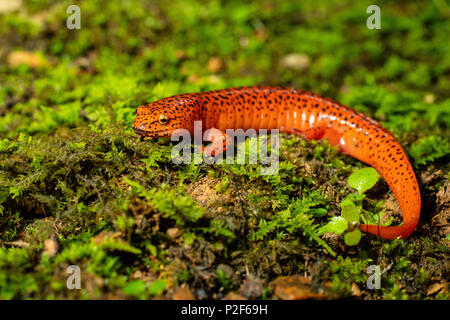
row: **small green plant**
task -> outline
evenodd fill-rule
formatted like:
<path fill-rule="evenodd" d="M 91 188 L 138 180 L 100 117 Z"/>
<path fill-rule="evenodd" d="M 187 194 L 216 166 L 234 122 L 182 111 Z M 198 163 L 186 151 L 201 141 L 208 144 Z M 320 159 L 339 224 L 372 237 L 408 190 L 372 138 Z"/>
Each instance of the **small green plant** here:
<path fill-rule="evenodd" d="M 357 189 L 359 194 L 363 194 L 363 193 L 371 188 L 375 185 L 379 178 L 377 171 L 374 168 L 369 167 L 363 168 L 355 171 L 349 176 L 348 181 L 349 185 L 354 188 Z"/>
<path fill-rule="evenodd" d="M 150 296 L 156 296 L 162 294 L 166 290 L 167 284 L 165 280 L 160 279 L 156 279 L 156 280 L 149 284 L 141 280 L 136 280 L 128 282 L 123 288 L 124 293 L 135 298 L 142 299 L 146 299 Z"/>
<path fill-rule="evenodd" d="M 300 233 L 311 240 L 324 247 L 331 255 L 335 256 L 337 254 L 328 245 L 326 242 L 319 237 L 319 225 L 314 219 L 320 217 L 327 213 L 327 209 L 318 206 L 324 206 L 326 203 L 322 195 L 316 191 L 312 191 L 307 193 L 306 193 L 300 198 L 295 199 L 286 209 L 279 212 L 269 220 L 261 219 L 259 222 L 259 229 L 250 235 L 251 241 L 261 240 L 269 234 L 275 232 L 279 238 L 292 234 Z"/>
<path fill-rule="evenodd" d="M 361 232 L 357 227 L 361 219 L 366 220 L 361 213 L 365 212 L 362 208 L 362 202 L 365 197 L 364 193 L 375 185 L 379 178 L 377 171 L 370 167 L 365 168 L 354 171 L 348 178 L 348 182 L 350 186 L 358 191 L 358 194 L 351 194 L 344 199 L 340 204 L 341 210 L 341 216 L 335 216 L 324 226 L 318 229 L 319 234 L 323 234 L 329 232 L 337 234 L 344 234 L 344 241 L 346 245 L 353 246 L 358 244 L 361 238 Z"/>
<path fill-rule="evenodd" d="M 224 270 L 220 268 L 219 267 L 216 271 L 217 279 L 218 284 L 226 291 L 230 290 L 232 287 L 232 283 L 230 275 Z"/>

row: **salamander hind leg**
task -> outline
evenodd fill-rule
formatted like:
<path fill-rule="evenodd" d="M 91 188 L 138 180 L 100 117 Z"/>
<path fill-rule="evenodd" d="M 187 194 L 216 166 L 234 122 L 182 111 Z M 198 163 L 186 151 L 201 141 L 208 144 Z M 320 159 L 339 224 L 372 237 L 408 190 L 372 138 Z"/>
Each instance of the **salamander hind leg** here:
<path fill-rule="evenodd" d="M 299 135 L 309 140 L 320 140 L 323 136 L 324 132 L 323 128 L 318 128 L 320 127 L 307 129 L 305 130 L 301 130 L 293 127 L 291 128 L 281 127 L 280 129 L 281 131 L 286 133 Z"/>
<path fill-rule="evenodd" d="M 332 128 L 326 127 L 315 127 L 304 130 L 299 130 L 295 128 L 287 129 L 283 128 L 282 131 L 283 132 L 300 135 L 306 139 L 311 140 L 327 140 L 333 146 L 337 146 L 342 152 L 342 144 L 341 146 L 342 139 L 341 141 L 342 134 L 336 130 Z"/>

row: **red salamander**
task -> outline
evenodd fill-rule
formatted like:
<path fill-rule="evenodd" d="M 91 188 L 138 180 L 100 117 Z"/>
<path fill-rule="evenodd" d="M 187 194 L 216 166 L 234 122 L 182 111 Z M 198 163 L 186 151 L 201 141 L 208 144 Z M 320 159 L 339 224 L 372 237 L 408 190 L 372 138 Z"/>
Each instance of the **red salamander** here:
<path fill-rule="evenodd" d="M 223 139 L 218 139 L 204 149 L 212 154 L 224 152 L 229 144 L 229 137 L 225 134 L 226 129 L 278 129 L 282 132 L 301 135 L 308 139 L 328 139 L 331 144 L 338 147 L 340 151 L 357 159 L 375 168 L 386 181 L 398 200 L 403 215 L 403 224 L 396 226 L 360 225 L 361 230 L 388 239 L 407 238 L 414 230 L 420 218 L 421 198 L 418 183 L 412 167 L 404 151 L 393 135 L 374 120 L 357 111 L 326 98 L 304 91 L 278 87 L 256 86 L 252 87 L 239 87 L 205 92 L 184 94 L 168 97 L 138 108 L 136 118 L 131 126 L 139 136 L 152 137 L 169 137 L 177 129 L 186 129 L 193 134 L 195 121 L 202 121 L 203 130 L 215 128 L 221 132 Z"/>

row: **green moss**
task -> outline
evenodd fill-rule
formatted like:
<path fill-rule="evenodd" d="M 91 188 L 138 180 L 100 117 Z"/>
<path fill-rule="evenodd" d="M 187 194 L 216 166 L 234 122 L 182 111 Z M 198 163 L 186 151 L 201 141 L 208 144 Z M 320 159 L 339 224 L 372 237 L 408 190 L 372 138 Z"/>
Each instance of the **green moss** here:
<path fill-rule="evenodd" d="M 253 240 L 261 240 L 266 237 L 269 233 L 276 233 L 276 238 L 281 239 L 291 234 L 301 234 L 305 235 L 307 239 L 313 240 L 324 247 L 333 255 L 336 253 L 319 237 L 318 229 L 319 225 L 314 220 L 313 216 L 318 212 L 316 207 L 326 203 L 326 200 L 322 196 L 315 192 L 310 193 L 302 198 L 296 199 L 291 203 L 287 209 L 279 212 L 268 221 L 261 219 L 259 222 L 259 229 L 249 237 Z"/>
<path fill-rule="evenodd" d="M 432 162 L 436 160 L 450 155 L 450 143 L 447 139 L 437 136 L 431 136 L 420 140 L 413 144 L 410 149 L 410 154 L 414 160 L 416 165 L 426 164 Z"/>
<path fill-rule="evenodd" d="M 329 264 L 330 269 L 332 281 L 332 286 L 334 291 L 339 293 L 345 296 L 351 295 L 351 287 L 352 283 L 361 284 L 365 285 L 367 279 L 367 275 L 365 272 L 366 267 L 371 263 L 372 259 L 350 258 L 348 257 L 344 258 L 340 256 L 337 259 Z"/>

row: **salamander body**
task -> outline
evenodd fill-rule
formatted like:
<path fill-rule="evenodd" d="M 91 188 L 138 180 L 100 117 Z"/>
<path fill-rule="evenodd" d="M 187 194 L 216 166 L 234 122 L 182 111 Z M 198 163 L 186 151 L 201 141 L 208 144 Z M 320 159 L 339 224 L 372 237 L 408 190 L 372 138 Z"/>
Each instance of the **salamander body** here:
<path fill-rule="evenodd" d="M 202 126 L 205 130 L 214 128 L 222 133 L 224 139 L 216 139 L 206 150 L 212 154 L 222 152 L 227 148 L 229 140 L 225 133 L 226 129 L 278 129 L 282 132 L 301 135 L 308 139 L 328 139 L 331 144 L 338 147 L 340 151 L 374 167 L 386 181 L 398 200 L 403 215 L 403 224 L 396 226 L 360 225 L 361 230 L 387 239 L 404 238 L 409 236 L 414 230 L 420 218 L 421 198 L 419 188 L 413 169 L 404 151 L 393 135 L 374 120 L 348 107 L 306 91 L 277 87 L 257 86 L 253 87 L 241 87 L 172 96 L 138 107 L 136 118 L 131 126 L 139 136 L 154 137 L 169 137 L 177 129 L 186 129 L 193 134 L 194 121 L 202 121 Z"/>

